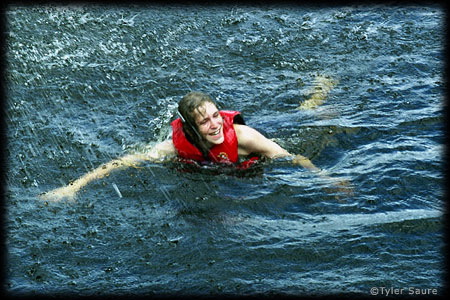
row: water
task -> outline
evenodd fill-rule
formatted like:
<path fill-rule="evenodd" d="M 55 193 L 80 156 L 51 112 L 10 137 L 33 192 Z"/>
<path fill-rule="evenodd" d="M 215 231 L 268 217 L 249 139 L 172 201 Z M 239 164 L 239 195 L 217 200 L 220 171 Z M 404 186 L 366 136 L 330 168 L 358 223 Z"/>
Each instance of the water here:
<path fill-rule="evenodd" d="M 49 6 L 9 6 L 6 13 L 7 153 L 6 241 L 7 245 L 6 290 L 13 294 L 65 294 L 88 295 L 110 294 L 245 295 L 268 294 L 308 295 L 352 293 L 369 295 L 372 287 L 401 289 L 428 288 L 443 293 L 443 118 L 444 12 L 440 6 L 352 6 L 332 7 L 282 6 Z M 242 177 L 180 172 L 170 164 L 144 164 L 142 169 L 129 168 L 87 185 L 80 193 L 76 202 L 47 203 L 38 199 L 36 195 L 67 183 L 95 167 L 127 152 L 141 150 L 167 137 L 179 98 L 193 89 L 209 93 L 226 109 L 240 110 L 249 124 L 293 153 L 303 154 L 333 175 L 347 178 L 354 185 L 354 195 L 345 195 L 330 189 L 330 183 L 284 160 L 263 164 L 264 173 Z M 317 74 L 340 80 L 323 105 L 313 110 L 297 110 L 298 104 L 307 99 Z"/>

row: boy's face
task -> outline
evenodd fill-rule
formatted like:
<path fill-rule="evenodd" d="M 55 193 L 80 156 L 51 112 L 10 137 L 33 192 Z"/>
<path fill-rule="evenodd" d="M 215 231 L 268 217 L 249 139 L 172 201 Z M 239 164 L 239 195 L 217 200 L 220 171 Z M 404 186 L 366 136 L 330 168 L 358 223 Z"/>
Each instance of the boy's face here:
<path fill-rule="evenodd" d="M 223 143 L 224 139 L 223 128 L 223 119 L 220 114 L 218 109 L 212 102 L 206 102 L 195 111 L 195 120 L 198 130 L 200 134 L 207 143 L 209 147 L 219 144 Z"/>

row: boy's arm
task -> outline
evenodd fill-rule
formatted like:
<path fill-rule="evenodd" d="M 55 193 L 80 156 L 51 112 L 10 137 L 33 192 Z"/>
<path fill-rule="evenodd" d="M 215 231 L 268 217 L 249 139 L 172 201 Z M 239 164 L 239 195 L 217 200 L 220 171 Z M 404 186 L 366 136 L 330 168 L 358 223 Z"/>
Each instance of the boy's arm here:
<path fill-rule="evenodd" d="M 78 191 L 87 184 L 94 180 L 102 178 L 112 172 L 112 171 L 124 169 L 128 167 L 136 167 L 143 161 L 148 161 L 159 162 L 171 156 L 175 155 L 175 149 L 171 140 L 166 141 L 158 144 L 147 153 L 129 154 L 117 159 L 115 159 L 107 163 L 100 166 L 65 186 L 53 190 L 40 195 L 39 197 L 44 200 L 58 201 L 65 198 L 73 199 Z"/>
<path fill-rule="evenodd" d="M 298 155 L 293 155 L 273 141 L 268 139 L 256 130 L 248 126 L 235 124 L 234 127 L 238 138 L 239 148 L 239 155 L 247 155 L 251 153 L 257 153 L 265 156 L 269 158 L 292 157 L 292 163 L 303 167 L 317 174 L 324 179 L 330 180 L 343 191 L 350 192 L 349 186 L 350 184 L 345 180 L 330 177 L 326 171 L 315 166 L 307 157 L 297 154 Z"/>
<path fill-rule="evenodd" d="M 235 124 L 234 126 L 236 133 L 238 137 L 239 149 L 240 155 L 247 155 L 251 153 L 257 153 L 265 156 L 272 159 L 277 158 L 289 156 L 293 158 L 292 163 L 300 165 L 312 171 L 318 172 L 321 170 L 315 166 L 309 159 L 301 155 L 293 155 L 273 141 L 264 137 L 261 133 L 254 129 L 248 126 Z"/>

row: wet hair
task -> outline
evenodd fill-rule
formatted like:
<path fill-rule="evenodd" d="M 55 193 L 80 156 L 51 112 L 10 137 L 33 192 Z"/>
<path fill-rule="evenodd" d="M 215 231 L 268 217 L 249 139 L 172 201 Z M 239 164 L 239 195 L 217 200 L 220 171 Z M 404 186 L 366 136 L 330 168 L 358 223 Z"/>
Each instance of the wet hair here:
<path fill-rule="evenodd" d="M 195 121 L 196 113 L 200 113 L 199 108 L 208 102 L 214 104 L 217 108 L 217 103 L 208 95 L 204 93 L 200 92 L 190 92 L 184 96 L 181 100 L 178 105 L 178 110 L 183 126 L 183 130 L 188 140 L 198 148 L 206 159 L 208 158 L 209 148 L 207 147 L 205 142 L 198 130 L 198 127 Z"/>

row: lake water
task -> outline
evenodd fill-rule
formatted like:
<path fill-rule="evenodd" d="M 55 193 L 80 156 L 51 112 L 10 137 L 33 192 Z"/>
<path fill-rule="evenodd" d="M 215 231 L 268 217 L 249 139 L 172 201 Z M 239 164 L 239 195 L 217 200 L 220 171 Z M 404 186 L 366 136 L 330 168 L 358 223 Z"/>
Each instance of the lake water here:
<path fill-rule="evenodd" d="M 5 226 L 6 248 L 6 290 L 13 295 L 50 294 L 77 295 L 281 295 L 386 294 L 388 289 L 402 289 L 402 293 L 444 292 L 443 195 L 444 9 L 439 6 L 298 6 L 276 5 L 254 6 L 79 6 L 9 6 L 6 11 L 6 62 L 7 184 Z M 65 184 L 105 162 L 131 151 L 141 150 L 167 137 L 180 98 L 192 89 L 209 93 L 225 109 L 240 110 L 249 124 L 291 152 L 304 155 L 333 176 L 347 178 L 354 187 L 354 195 L 346 195 L 329 188 L 331 183 L 286 160 L 265 162 L 260 173 L 242 177 L 219 174 L 179 172 L 171 163 L 159 164 L 145 163 L 140 169 L 129 168 L 87 185 L 73 202 L 48 203 L 37 198 L 38 194 Z M 339 79 L 339 84 L 329 93 L 324 104 L 315 109 L 297 110 L 299 104 L 307 99 L 318 75 Z"/>

